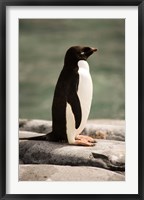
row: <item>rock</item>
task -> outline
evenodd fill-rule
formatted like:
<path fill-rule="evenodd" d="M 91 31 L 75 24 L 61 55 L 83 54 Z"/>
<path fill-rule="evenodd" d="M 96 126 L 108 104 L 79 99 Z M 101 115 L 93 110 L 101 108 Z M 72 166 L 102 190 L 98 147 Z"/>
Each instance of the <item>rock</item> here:
<path fill-rule="evenodd" d="M 33 120 L 21 119 L 19 121 L 19 130 L 23 131 L 27 131 L 41 133 L 47 133 L 51 132 L 52 128 L 52 123 L 51 121 L 41 120 L 35 120 L 37 119 Z"/>
<path fill-rule="evenodd" d="M 98 139 L 96 145 L 93 147 L 76 146 L 65 144 L 67 143 L 57 143 L 45 141 L 37 141 L 29 140 L 31 141 L 26 140 L 20 141 L 19 151 L 20 159 L 23 163 L 28 164 L 50 164 L 61 165 L 82 166 L 91 166 L 103 168 L 115 171 L 124 171 L 125 169 L 125 142 L 116 141 L 108 140 L 102 140 Z"/>
<path fill-rule="evenodd" d="M 82 134 L 91 136 L 91 137 L 99 139 L 104 139 L 113 140 L 124 141 L 125 139 L 125 124 L 123 120 L 89 120 Z M 24 139 L 26 135 L 29 131 L 32 137 L 32 132 L 41 133 L 46 133 L 44 134 L 51 132 L 52 128 L 52 123 L 51 121 L 41 120 L 32 120 L 20 119 L 19 122 L 19 127 L 20 131 L 27 131 L 27 133 L 22 132 L 20 132 L 20 137 L 21 139 L 24 135 Z M 27 135 L 29 138 L 30 136 Z"/>
<path fill-rule="evenodd" d="M 84 136 L 85 135 L 88 135 L 94 138 L 101 139 L 116 140 L 120 141 L 124 141 L 125 139 L 125 128 L 124 126 L 114 125 L 109 125 L 101 124 L 103 125 L 98 124 L 94 124 L 88 123 L 83 131 Z"/>
<path fill-rule="evenodd" d="M 105 125 L 103 124 L 108 125 L 112 125 L 125 126 L 125 120 L 111 119 L 91 119 L 87 121 L 89 122 L 88 123 L 94 124 Z"/>
<path fill-rule="evenodd" d="M 24 181 L 90 181 L 125 181 L 125 173 L 124 175 L 125 167 L 125 122 L 122 120 L 89 120 L 82 134 L 91 136 L 97 139 L 97 144 L 93 147 L 76 146 L 65 143 L 57 143 L 46 141 L 42 141 L 26 140 L 30 137 L 33 137 L 46 134 L 52 131 L 52 122 L 44 120 L 34 120 L 20 119 L 19 124 L 19 136 L 20 140 L 19 145 L 20 171 L 19 180 Z"/>
<path fill-rule="evenodd" d="M 118 173 L 103 169 L 102 169 L 95 167 L 89 167 L 81 166 L 83 167 L 77 166 L 69 166 L 51 165 L 20 165 L 19 168 L 19 181 L 125 181 L 125 179 L 124 175 L 118 174 Z"/>

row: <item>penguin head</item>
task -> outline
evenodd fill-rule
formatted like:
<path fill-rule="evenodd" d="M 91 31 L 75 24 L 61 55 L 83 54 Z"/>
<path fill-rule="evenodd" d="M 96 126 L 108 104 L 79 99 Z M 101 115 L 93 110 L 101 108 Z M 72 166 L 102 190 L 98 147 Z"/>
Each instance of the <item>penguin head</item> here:
<path fill-rule="evenodd" d="M 89 56 L 93 54 L 93 53 L 98 50 L 96 48 L 88 47 L 77 46 L 73 46 L 69 48 L 66 53 L 64 62 L 66 66 L 67 65 L 73 65 L 77 64 L 79 60 L 87 60 Z"/>

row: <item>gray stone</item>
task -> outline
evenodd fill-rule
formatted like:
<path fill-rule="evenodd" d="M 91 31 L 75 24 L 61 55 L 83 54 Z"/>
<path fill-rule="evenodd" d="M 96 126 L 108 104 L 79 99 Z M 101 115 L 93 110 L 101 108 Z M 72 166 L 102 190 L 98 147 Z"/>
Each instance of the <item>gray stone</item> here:
<path fill-rule="evenodd" d="M 41 133 L 47 133 L 51 132 L 52 128 L 52 123 L 51 121 L 41 120 L 37 120 L 35 119 L 31 120 L 23 119 L 19 119 L 19 130 L 23 131 L 27 131 Z"/>
<path fill-rule="evenodd" d="M 113 140 L 124 141 L 125 139 L 125 124 L 123 120 L 89 120 L 82 134 L 91 136 L 91 137 L 99 139 L 104 139 Z M 27 137 L 34 136 L 36 135 L 32 135 L 32 132 L 41 133 L 46 133 L 44 134 L 51 132 L 52 128 L 52 123 L 51 121 L 41 120 L 34 120 L 20 119 L 19 122 L 19 128 L 21 132 L 20 133 L 20 138 L 24 137 L 25 139 L 27 134 Z M 26 131 L 28 132 L 26 133 L 23 132 Z M 30 134 L 29 136 L 28 134 L 29 132 Z"/>
<path fill-rule="evenodd" d="M 97 168 L 98 167 L 73 166 L 69 166 L 49 165 L 20 165 L 19 168 L 19 181 L 125 181 L 125 179 L 124 175 L 118 174 L 118 173 L 103 169 Z"/>
<path fill-rule="evenodd" d="M 97 144 L 93 147 L 76 146 L 63 143 L 57 143 L 45 141 L 40 141 L 26 140 L 27 138 L 42 135 L 51 132 L 52 128 L 52 122 L 44 120 L 34 120 L 20 119 L 19 124 L 19 136 L 20 140 L 19 147 L 19 153 L 20 161 L 19 170 L 20 168 L 19 179 L 21 181 L 125 181 L 125 175 L 124 173 L 125 169 L 125 122 L 122 120 L 89 120 L 82 134 L 91 136 L 97 139 Z"/>
<path fill-rule="evenodd" d="M 122 126 L 118 125 L 115 125 L 95 124 L 88 123 L 83 131 L 84 136 L 85 135 L 88 135 L 94 138 L 101 139 L 116 140 L 121 141 L 125 141 L 125 127 L 121 125 Z"/>
<path fill-rule="evenodd" d="M 64 143 L 57 143 L 45 141 L 35 141 L 31 140 L 31 141 L 26 140 L 20 141 L 20 146 L 19 151 L 20 159 L 23 163 L 28 164 L 50 164 L 61 165 L 82 166 L 91 166 L 103 168 L 115 171 L 124 171 L 125 169 L 125 142 L 116 141 L 112 140 L 102 140 L 98 139 L 96 145 L 93 147 L 75 146 Z"/>

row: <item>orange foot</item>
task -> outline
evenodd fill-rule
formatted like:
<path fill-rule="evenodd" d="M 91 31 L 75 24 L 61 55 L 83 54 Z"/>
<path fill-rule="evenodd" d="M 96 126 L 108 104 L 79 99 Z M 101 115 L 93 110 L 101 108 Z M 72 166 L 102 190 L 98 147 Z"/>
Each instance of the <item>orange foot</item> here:
<path fill-rule="evenodd" d="M 91 137 L 83 135 L 78 135 L 75 139 L 75 143 L 76 145 L 87 146 L 94 146 L 95 144 L 93 143 L 96 143 L 96 140 Z"/>

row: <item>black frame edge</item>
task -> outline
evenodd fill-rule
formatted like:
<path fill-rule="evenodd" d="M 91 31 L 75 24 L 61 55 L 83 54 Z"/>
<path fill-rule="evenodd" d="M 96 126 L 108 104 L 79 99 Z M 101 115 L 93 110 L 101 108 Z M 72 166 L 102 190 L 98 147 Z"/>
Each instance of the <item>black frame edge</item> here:
<path fill-rule="evenodd" d="M 143 93 L 144 87 L 144 81 L 143 77 L 144 71 L 143 67 L 144 63 L 144 4 L 143 0 L 129 0 L 131 1 L 118 0 L 117 2 L 104 0 L 94 2 L 93 0 L 87 2 L 77 1 L 69 1 L 69 3 L 59 0 L 50 1 L 44 0 L 41 1 L 39 0 L 30 1 L 26 0 L 7 0 L 3 1 L 0 1 L 0 43 L 2 48 L 0 50 L 0 123 L 1 121 L 0 130 L 0 199 L 40 199 L 38 200 L 45 199 L 78 199 L 76 198 L 85 199 L 99 199 L 106 200 L 117 199 L 122 200 L 120 199 L 126 200 L 124 199 L 130 200 L 134 199 L 135 200 L 144 200 L 144 182 L 143 184 L 144 176 L 143 172 L 144 166 L 143 154 L 144 150 L 144 137 L 142 134 L 144 131 L 143 123 L 144 115 L 143 117 L 144 111 L 144 91 Z M 70 6 L 79 6 L 79 5 L 83 6 L 98 5 L 96 6 L 103 5 L 108 6 L 114 5 L 118 6 L 121 5 L 125 6 L 129 5 L 130 6 L 139 6 L 139 19 L 138 23 L 139 27 L 139 35 L 138 33 L 139 41 L 139 53 L 138 57 L 139 63 L 138 62 L 139 68 L 139 86 L 138 90 L 139 94 L 139 103 L 138 108 L 139 112 L 138 116 L 139 116 L 138 126 L 139 132 L 139 150 L 138 148 L 139 153 L 138 157 L 139 161 L 139 194 L 137 195 L 78 195 L 36 195 L 31 195 L 25 194 L 27 195 L 6 194 L 6 133 L 6 75 L 6 6 L 26 6 L 24 5 L 33 6 L 52 5 L 61 6 L 65 5 Z"/>
<path fill-rule="evenodd" d="M 139 29 L 138 38 L 138 46 L 139 44 L 138 51 L 139 51 L 138 58 L 138 64 L 139 68 L 138 77 L 138 93 L 139 101 L 138 110 L 139 114 L 138 115 L 138 127 L 139 137 L 138 144 L 139 148 L 138 150 L 139 168 L 138 166 L 139 172 L 139 193 L 142 199 L 144 199 L 144 171 L 143 173 L 144 165 L 144 160 L 143 156 L 144 148 L 144 134 L 143 136 L 144 131 L 144 127 L 143 123 L 144 117 L 144 76 L 143 78 L 144 72 L 144 0 L 139 6 L 139 10 L 138 17 L 139 21 L 138 22 L 138 31 Z"/>
<path fill-rule="evenodd" d="M 6 5 L 13 6 L 32 6 L 65 6 L 95 6 L 93 5 L 100 6 L 133 6 L 137 6 L 143 1 L 141 0 L 108 0 L 67 0 L 69 1 L 65 0 L 1 0 L 4 1 Z"/>

